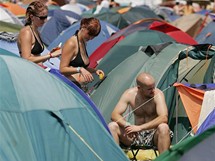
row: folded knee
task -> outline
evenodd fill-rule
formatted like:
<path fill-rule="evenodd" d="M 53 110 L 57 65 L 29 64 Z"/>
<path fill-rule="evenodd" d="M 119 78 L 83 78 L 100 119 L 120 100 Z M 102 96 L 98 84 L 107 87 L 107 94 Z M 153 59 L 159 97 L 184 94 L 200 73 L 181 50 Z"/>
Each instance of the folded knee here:
<path fill-rule="evenodd" d="M 168 124 L 164 123 L 163 123 L 159 125 L 157 129 L 158 133 L 164 134 L 168 134 L 167 133 L 169 134 L 170 131 L 169 128 Z"/>
<path fill-rule="evenodd" d="M 117 131 L 119 129 L 119 125 L 115 122 L 110 122 L 108 125 L 108 126 L 111 132 L 112 131 Z"/>

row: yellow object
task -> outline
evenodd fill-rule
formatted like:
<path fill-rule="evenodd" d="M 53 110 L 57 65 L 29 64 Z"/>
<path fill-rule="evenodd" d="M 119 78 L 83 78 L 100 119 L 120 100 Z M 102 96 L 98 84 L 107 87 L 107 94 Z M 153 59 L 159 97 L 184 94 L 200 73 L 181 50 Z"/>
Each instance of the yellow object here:
<path fill-rule="evenodd" d="M 104 77 L 105 76 L 101 73 L 99 73 L 99 78 L 101 81 Z"/>
<path fill-rule="evenodd" d="M 139 151 L 136 157 L 137 160 L 142 160 L 140 161 L 144 160 L 142 161 L 147 160 L 154 160 L 156 157 L 154 151 L 150 149 L 151 150 L 139 150 Z M 130 160 L 131 159 L 133 158 L 133 155 L 131 151 L 129 150 L 130 151 L 126 152 L 126 154 Z"/>

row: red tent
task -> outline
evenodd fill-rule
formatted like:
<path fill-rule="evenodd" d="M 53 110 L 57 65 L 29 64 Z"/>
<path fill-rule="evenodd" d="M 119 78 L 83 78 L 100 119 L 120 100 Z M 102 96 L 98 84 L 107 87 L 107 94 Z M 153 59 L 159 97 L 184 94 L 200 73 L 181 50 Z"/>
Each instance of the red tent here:
<path fill-rule="evenodd" d="M 191 36 L 181 30 L 176 27 L 173 26 L 168 23 L 155 21 L 150 25 L 149 29 L 153 30 L 157 30 L 165 33 L 177 41 L 177 42 L 190 45 L 194 45 L 198 44 Z"/>
<path fill-rule="evenodd" d="M 119 31 L 113 35 L 97 48 L 90 56 L 90 67 L 91 67 L 95 68 L 98 64 L 98 63 L 108 52 L 114 45 L 123 39 L 128 35 L 136 31 L 142 30 L 144 29 L 148 30 L 150 30 L 148 29 L 155 30 L 166 33 L 167 34 L 178 42 L 181 43 L 191 45 L 197 44 L 197 42 L 190 36 L 186 33 L 175 27 L 171 25 L 165 21 L 158 19 L 154 18 L 150 18 L 148 19 L 144 19 L 135 23 L 134 23 Z"/>

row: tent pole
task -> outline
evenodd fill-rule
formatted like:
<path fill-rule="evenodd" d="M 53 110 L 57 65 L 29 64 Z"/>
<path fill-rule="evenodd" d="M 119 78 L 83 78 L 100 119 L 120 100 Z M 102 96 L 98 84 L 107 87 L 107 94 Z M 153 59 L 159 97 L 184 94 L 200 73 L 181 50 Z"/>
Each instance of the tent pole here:
<path fill-rule="evenodd" d="M 176 139 L 176 143 L 178 143 L 178 116 L 179 118 L 178 114 L 179 116 L 178 111 L 178 101 L 179 103 L 178 98 L 179 100 L 178 95 L 177 89 L 175 92 L 176 92 L 176 135 L 175 133 Z"/>

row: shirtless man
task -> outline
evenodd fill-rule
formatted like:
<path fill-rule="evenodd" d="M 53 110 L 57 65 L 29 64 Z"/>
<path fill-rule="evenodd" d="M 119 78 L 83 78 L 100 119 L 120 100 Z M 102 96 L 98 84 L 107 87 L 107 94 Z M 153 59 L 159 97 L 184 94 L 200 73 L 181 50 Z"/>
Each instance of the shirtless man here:
<path fill-rule="evenodd" d="M 146 73 L 142 73 L 137 76 L 136 80 L 137 86 L 126 90 L 121 97 L 118 103 L 112 113 L 111 118 L 113 122 L 109 123 L 109 127 L 112 135 L 115 141 L 119 144 L 120 142 L 127 146 L 129 146 L 134 143 L 138 144 L 138 143 L 157 146 L 160 154 L 166 150 L 170 147 L 170 133 L 173 133 L 169 130 L 168 121 L 168 111 L 165 100 L 163 92 L 155 87 L 155 80 L 150 74 Z M 132 108 L 134 114 L 135 120 L 135 125 L 131 125 L 131 124 L 127 122 L 123 116 L 123 114 L 129 106 Z"/>

